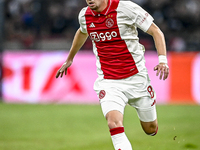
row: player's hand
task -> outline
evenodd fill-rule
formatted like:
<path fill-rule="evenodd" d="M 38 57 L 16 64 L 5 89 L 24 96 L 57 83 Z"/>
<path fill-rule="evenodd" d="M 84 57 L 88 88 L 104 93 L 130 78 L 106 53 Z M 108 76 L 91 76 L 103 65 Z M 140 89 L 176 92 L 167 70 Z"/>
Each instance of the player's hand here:
<path fill-rule="evenodd" d="M 60 75 L 61 79 L 62 77 L 65 72 L 65 76 L 67 73 L 67 69 L 71 66 L 72 62 L 73 61 L 67 61 L 69 62 L 65 62 L 57 72 L 56 74 L 56 78 L 58 78 Z"/>
<path fill-rule="evenodd" d="M 154 66 L 154 71 L 158 71 L 156 72 L 156 76 L 159 76 L 160 81 L 162 78 L 164 80 L 168 78 L 169 72 L 169 68 L 167 64 L 163 63 L 159 63 L 155 68 Z"/>

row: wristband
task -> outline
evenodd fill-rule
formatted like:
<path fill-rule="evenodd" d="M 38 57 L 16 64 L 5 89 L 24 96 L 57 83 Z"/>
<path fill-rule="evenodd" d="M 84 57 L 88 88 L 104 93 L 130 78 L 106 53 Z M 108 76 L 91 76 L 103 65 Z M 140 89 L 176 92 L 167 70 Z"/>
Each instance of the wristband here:
<path fill-rule="evenodd" d="M 164 55 L 160 55 L 158 56 L 159 60 L 159 63 L 163 63 L 167 64 L 167 57 Z"/>

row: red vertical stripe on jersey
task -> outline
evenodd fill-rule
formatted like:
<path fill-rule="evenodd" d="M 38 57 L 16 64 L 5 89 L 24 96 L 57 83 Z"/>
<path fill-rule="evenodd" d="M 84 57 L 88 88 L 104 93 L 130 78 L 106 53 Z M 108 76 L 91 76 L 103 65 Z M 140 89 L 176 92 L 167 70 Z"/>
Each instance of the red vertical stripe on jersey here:
<path fill-rule="evenodd" d="M 98 14 L 94 12 L 88 7 L 88 8 L 85 15 L 88 34 L 90 35 L 90 38 L 94 40 L 97 50 L 99 59 L 104 76 L 105 79 L 120 79 L 129 77 L 139 72 L 135 64 L 135 62 L 124 40 L 121 39 L 120 33 L 117 22 L 117 12 L 116 10 L 118 6 L 119 2 L 119 0 L 109 0 L 109 6 L 102 12 Z"/>

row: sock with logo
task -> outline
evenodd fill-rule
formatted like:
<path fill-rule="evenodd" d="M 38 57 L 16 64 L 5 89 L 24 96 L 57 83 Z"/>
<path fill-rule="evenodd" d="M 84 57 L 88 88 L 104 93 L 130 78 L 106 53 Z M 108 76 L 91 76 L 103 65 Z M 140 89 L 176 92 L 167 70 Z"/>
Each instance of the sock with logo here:
<path fill-rule="evenodd" d="M 124 132 L 124 127 L 118 127 L 116 128 L 110 129 L 111 138 L 114 146 L 115 150 L 132 150 L 132 148 L 131 144 L 128 139 Z"/>

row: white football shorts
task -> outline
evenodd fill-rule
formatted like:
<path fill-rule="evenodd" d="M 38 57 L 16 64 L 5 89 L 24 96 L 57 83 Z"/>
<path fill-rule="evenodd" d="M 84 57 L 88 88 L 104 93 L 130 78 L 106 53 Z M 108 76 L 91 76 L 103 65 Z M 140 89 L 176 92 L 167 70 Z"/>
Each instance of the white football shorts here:
<path fill-rule="evenodd" d="M 127 104 L 128 104 L 136 109 L 139 119 L 144 122 L 150 122 L 156 120 L 157 116 L 155 102 L 156 104 L 156 94 L 150 83 L 150 80 L 146 69 L 137 74 L 127 78 L 118 80 L 107 79 L 103 79 L 97 78 L 97 79 L 94 84 L 94 89 L 99 97 L 99 99 L 104 116 L 107 116 L 106 115 L 109 111 L 116 110 L 124 114 L 124 109 L 126 105 Z"/>

